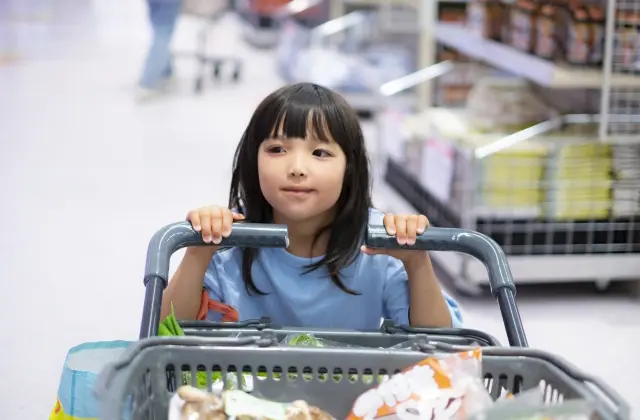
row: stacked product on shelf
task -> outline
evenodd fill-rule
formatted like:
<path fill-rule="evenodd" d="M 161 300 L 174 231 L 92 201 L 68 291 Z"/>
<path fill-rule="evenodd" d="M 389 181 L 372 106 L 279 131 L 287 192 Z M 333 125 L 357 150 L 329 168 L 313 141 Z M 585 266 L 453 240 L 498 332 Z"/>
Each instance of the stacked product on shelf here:
<path fill-rule="evenodd" d="M 549 166 L 549 177 L 550 183 L 553 187 L 548 189 L 549 199 L 550 204 L 548 217 L 557 220 L 600 220 L 608 218 L 611 208 L 612 164 L 610 146 L 593 141 L 588 141 L 578 144 L 562 144 L 558 145 Z"/>
<path fill-rule="evenodd" d="M 480 78 L 487 73 L 488 70 L 476 63 L 469 62 L 465 57 L 458 52 L 443 46 L 439 46 L 437 53 L 437 61 L 448 61 L 456 64 L 453 70 L 441 76 L 435 80 L 435 95 L 434 102 L 435 106 L 452 107 L 464 106 L 468 94 L 474 83 Z M 438 18 L 439 22 L 448 23 L 456 23 L 461 24 L 465 22 L 466 18 L 466 6 L 464 2 L 452 2 L 440 1 L 438 4 Z"/>
<path fill-rule="evenodd" d="M 537 141 L 518 145 L 495 154 L 480 161 L 478 181 L 479 200 L 476 204 L 476 213 L 480 215 L 490 215 L 494 217 L 510 218 L 537 217 L 541 214 L 544 197 L 544 193 L 541 182 L 543 178 L 548 151 L 546 146 Z"/>
<path fill-rule="evenodd" d="M 513 1 L 493 0 L 471 0 L 467 9 L 467 29 L 475 35 L 505 43 L 521 51 L 533 54 L 544 59 L 583 66 L 601 66 L 603 61 L 605 25 L 606 20 L 603 8 L 596 3 L 583 0 L 517 0 Z"/>
<path fill-rule="evenodd" d="M 532 92 L 528 84 L 519 79 L 487 77 L 479 81 L 469 93 L 466 109 L 432 108 L 420 114 L 405 116 L 403 126 L 407 133 L 403 156 L 398 163 L 434 198 L 442 198 L 442 204 L 456 211 L 471 206 L 474 216 L 498 219 L 535 219 L 543 217 L 549 221 L 605 220 L 611 217 L 638 215 L 640 208 L 640 147 L 635 145 L 603 144 L 597 141 L 596 126 L 586 125 L 579 129 L 571 126 L 549 132 L 524 141 L 507 141 L 503 147 L 496 147 L 513 133 L 554 117 L 556 113 Z M 431 153 L 441 154 L 444 146 L 453 149 L 450 167 L 440 166 L 434 182 L 434 168 L 427 168 Z M 474 153 L 489 145 L 491 151 L 474 160 Z M 441 174 L 443 170 L 450 171 L 448 175 Z M 442 145 L 434 149 L 434 142 Z M 437 182 L 448 182 L 444 187 Z M 438 156 L 442 161 L 447 156 Z"/>
<path fill-rule="evenodd" d="M 615 175 L 612 194 L 612 212 L 615 217 L 632 217 L 640 214 L 640 145 L 634 144 L 627 145 L 613 145 L 611 150 L 613 171 Z"/>
<path fill-rule="evenodd" d="M 638 12 L 638 6 L 636 5 L 635 9 L 632 7 L 624 7 L 617 12 L 616 19 L 619 24 L 618 33 L 614 41 L 616 45 L 615 49 L 620 52 L 618 57 L 620 61 L 617 65 L 628 71 L 635 71 L 640 70 L 640 18 Z"/>

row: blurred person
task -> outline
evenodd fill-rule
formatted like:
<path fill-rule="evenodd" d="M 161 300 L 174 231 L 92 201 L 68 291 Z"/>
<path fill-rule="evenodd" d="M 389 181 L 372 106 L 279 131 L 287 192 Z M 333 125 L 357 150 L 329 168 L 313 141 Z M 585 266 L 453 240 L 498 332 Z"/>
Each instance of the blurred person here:
<path fill-rule="evenodd" d="M 173 77 L 172 55 L 170 49 L 171 42 L 182 4 L 182 0 L 147 0 L 149 17 L 153 32 L 152 39 L 148 52 L 139 83 L 139 94 L 140 100 L 164 92 Z"/>

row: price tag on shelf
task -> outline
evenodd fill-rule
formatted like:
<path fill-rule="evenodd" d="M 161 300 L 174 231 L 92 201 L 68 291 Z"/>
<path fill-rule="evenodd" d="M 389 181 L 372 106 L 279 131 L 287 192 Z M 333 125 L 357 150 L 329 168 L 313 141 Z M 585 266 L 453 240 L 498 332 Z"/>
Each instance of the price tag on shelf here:
<path fill-rule="evenodd" d="M 398 109 L 387 108 L 382 112 L 378 114 L 381 122 L 381 129 L 379 135 L 382 136 L 381 140 L 382 152 L 395 161 L 401 163 L 405 161 L 405 144 L 407 137 L 403 124 L 404 119 L 406 114 Z"/>
<path fill-rule="evenodd" d="M 449 202 L 451 194 L 451 188 L 454 172 L 454 167 L 455 149 L 448 142 L 435 138 L 428 138 L 424 143 L 422 151 L 422 159 L 420 175 L 420 181 L 423 186 L 441 202 Z"/>

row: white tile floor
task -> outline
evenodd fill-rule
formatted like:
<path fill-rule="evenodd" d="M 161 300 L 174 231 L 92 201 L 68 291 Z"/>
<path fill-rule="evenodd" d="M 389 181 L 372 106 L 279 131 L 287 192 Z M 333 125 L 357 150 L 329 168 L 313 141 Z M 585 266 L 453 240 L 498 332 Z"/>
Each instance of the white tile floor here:
<path fill-rule="evenodd" d="M 3 0 L 0 5 L 0 195 L 4 198 L 0 207 L 0 277 L 4 289 L 0 299 L 0 316 L 5 328 L 0 340 L 0 371 L 6 374 L 0 384 L 5 419 L 43 419 L 53 406 L 60 370 L 67 349 L 81 341 L 136 338 L 143 294 L 141 277 L 147 240 L 158 226 L 183 218 L 187 209 L 196 205 L 226 202 L 232 153 L 240 133 L 258 100 L 281 83 L 276 76 L 271 54 L 250 49 L 238 40 L 238 27 L 229 21 L 215 31 L 216 51 L 237 53 L 246 59 L 245 83 L 209 89 L 201 98 L 190 93 L 192 67 L 187 62 L 179 66 L 183 81 L 180 91 L 169 99 L 141 105 L 134 103 L 132 91 L 148 40 L 144 2 L 124 0 L 63 0 L 31 0 Z M 631 299 L 612 294 L 605 296 L 529 293 L 520 302 L 531 345 L 554 351 L 607 380 L 639 409 L 640 399 L 636 382 L 640 376 L 640 305 Z M 469 326 L 488 330 L 504 340 L 498 310 L 490 300 L 463 300 Z M 183 21 L 177 33 L 176 46 L 182 49 L 192 46 L 194 23 Z M 377 197 L 389 201 L 389 194 L 379 187 Z M 17 61 L 8 60 L 10 52 Z"/>

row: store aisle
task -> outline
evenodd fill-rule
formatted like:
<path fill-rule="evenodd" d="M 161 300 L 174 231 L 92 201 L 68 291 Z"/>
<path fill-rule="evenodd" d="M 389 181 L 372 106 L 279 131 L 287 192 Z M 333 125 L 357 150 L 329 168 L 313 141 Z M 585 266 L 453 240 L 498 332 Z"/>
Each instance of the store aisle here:
<path fill-rule="evenodd" d="M 177 64 L 183 79 L 176 96 L 142 105 L 134 103 L 134 88 L 148 39 L 143 1 L 116 0 L 66 0 L 68 17 L 83 14 L 83 22 L 69 25 L 62 10 L 35 22 L 23 8 L 16 9 L 8 28 L 22 59 L 0 66 L 0 193 L 3 198 L 0 222 L 0 275 L 5 289 L 1 294 L 0 317 L 6 325 L 1 340 L 0 370 L 7 375 L 0 385 L 5 419 L 44 419 L 53 407 L 60 371 L 67 349 L 82 341 L 137 337 L 143 293 L 141 278 L 147 241 L 158 227 L 185 217 L 188 208 L 209 203 L 226 203 L 232 155 L 244 125 L 260 99 L 279 85 L 269 55 L 251 50 L 238 41 L 237 28 L 217 28 L 213 36 L 224 41 L 215 49 L 222 52 L 232 51 L 249 60 L 244 78 L 251 82 L 208 89 L 201 98 L 191 95 L 191 67 L 188 61 Z M 175 47 L 182 50 L 192 48 L 195 22 L 181 21 Z"/>
<path fill-rule="evenodd" d="M 183 218 L 188 208 L 207 203 L 225 203 L 233 150 L 249 115 L 259 100 L 279 85 L 270 53 L 252 50 L 239 40 L 238 26 L 229 19 L 213 33 L 216 51 L 237 53 L 248 60 L 243 84 L 209 88 L 201 98 L 190 94 L 192 65 L 184 61 L 177 68 L 182 78 L 179 91 L 172 98 L 140 105 L 133 101 L 133 88 L 148 40 L 144 5 L 142 1 L 112 0 L 68 0 L 57 2 L 55 10 L 49 0 L 9 1 L 22 7 L 3 7 L 0 16 L 3 20 L 4 52 L 11 50 L 17 59 L 0 63 L 0 193 L 3 198 L 0 217 L 0 278 L 3 282 L 0 313 L 6 329 L 0 340 L 0 370 L 6 374 L 0 385 L 4 418 L 45 419 L 53 405 L 60 371 L 67 349 L 82 341 L 136 337 L 143 294 L 141 277 L 147 241 L 159 226 Z M 640 331 L 639 304 L 624 298 L 570 300 L 551 296 L 545 299 L 523 301 L 522 310 L 532 344 L 555 351 L 600 375 L 631 399 L 638 401 L 634 379 L 640 377 L 640 365 L 634 351 Z M 491 301 L 465 301 L 470 326 L 486 329 L 504 340 L 497 308 Z M 191 49 L 196 22 L 182 21 L 176 39 L 177 49 Z M 398 206 L 391 192 L 377 187 L 376 198 L 382 205 Z"/>

